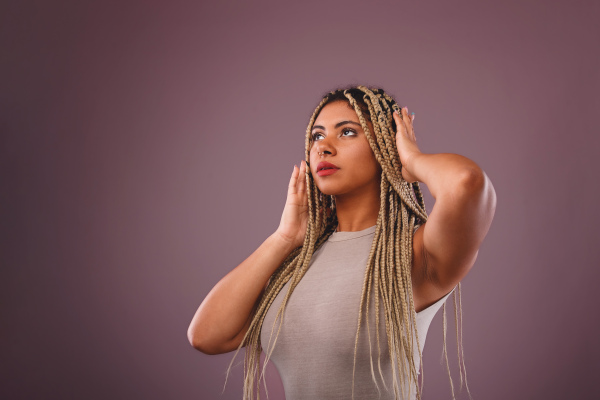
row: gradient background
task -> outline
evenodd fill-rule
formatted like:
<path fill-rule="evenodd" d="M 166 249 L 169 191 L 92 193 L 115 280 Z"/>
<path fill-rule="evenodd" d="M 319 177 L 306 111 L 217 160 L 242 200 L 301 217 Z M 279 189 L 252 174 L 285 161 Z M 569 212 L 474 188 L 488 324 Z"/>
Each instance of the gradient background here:
<path fill-rule="evenodd" d="M 222 397 L 225 373 L 234 352 L 211 357 L 194 350 L 185 335 L 195 310 L 213 286 L 258 247 L 278 226 L 292 169 L 304 156 L 304 133 L 309 118 L 322 94 L 342 84 L 381 86 L 416 114 L 415 129 L 423 153 L 455 152 L 475 160 L 491 178 L 497 194 L 496 216 L 474 267 L 463 281 L 464 347 L 469 385 L 475 399 L 598 399 L 600 321 L 595 294 L 600 276 L 598 236 L 600 191 L 598 181 L 600 85 L 599 2 L 590 1 L 437 1 L 371 1 L 267 3 L 220 2 L 22 1 L 0 5 L 1 74 L 0 113 L 1 211 L 1 397 L 9 399 L 241 399 L 244 351 L 238 353 Z M 441 311 L 430 327 L 424 354 L 425 380 L 424 399 L 450 399 L 450 387 L 442 356 Z M 452 307 L 449 308 L 448 349 L 455 387 L 458 376 Z M 268 380 L 270 399 L 283 399 L 283 389 L 275 367 L 270 363 Z M 423 184 L 429 213 L 434 201 Z"/>

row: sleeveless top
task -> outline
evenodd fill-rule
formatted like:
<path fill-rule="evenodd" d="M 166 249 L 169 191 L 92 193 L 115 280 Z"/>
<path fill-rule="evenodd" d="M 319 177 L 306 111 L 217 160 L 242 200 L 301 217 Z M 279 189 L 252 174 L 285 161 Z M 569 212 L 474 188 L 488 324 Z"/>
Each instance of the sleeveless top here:
<path fill-rule="evenodd" d="M 363 230 L 352 232 L 334 232 L 313 255 L 307 271 L 290 296 L 283 314 L 283 320 L 277 341 L 273 343 L 282 317 L 277 320 L 270 342 L 271 331 L 277 312 L 289 288 L 291 280 L 287 282 L 278 294 L 267 312 L 260 333 L 262 351 L 266 354 L 272 349 L 271 359 L 279 372 L 284 387 L 286 400 L 310 400 L 351 399 L 355 341 L 363 282 L 371 247 L 376 229 L 376 225 Z M 359 336 L 354 377 L 354 399 L 394 399 L 391 362 L 389 357 L 382 297 L 380 293 L 379 341 L 381 352 L 380 363 L 385 385 L 382 381 L 377 362 L 378 354 L 375 324 L 374 288 L 372 284 L 369 305 L 369 321 L 373 370 L 381 395 L 372 379 L 368 335 L 365 320 L 366 307 L 364 308 Z M 435 303 L 416 314 L 419 348 L 423 350 L 428 329 L 433 317 L 454 289 Z M 415 340 L 413 343 L 415 366 L 419 372 L 419 358 Z M 412 384 L 410 399 L 416 399 L 416 386 Z M 400 393 L 400 371 L 396 369 L 398 389 Z M 408 399 L 408 387 L 404 387 L 404 398 Z"/>

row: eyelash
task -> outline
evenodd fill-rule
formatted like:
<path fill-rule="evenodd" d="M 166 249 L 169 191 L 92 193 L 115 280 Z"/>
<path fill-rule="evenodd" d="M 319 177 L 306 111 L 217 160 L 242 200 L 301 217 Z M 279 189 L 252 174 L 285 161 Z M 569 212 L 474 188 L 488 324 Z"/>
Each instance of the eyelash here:
<path fill-rule="evenodd" d="M 349 131 L 355 133 L 356 135 L 356 131 L 353 131 L 355 130 L 349 128 L 346 128 L 342 130 L 342 133 Z M 311 136 L 311 137 L 313 141 L 317 140 L 314 138 L 318 135 L 321 135 L 321 133 L 313 133 Z"/>

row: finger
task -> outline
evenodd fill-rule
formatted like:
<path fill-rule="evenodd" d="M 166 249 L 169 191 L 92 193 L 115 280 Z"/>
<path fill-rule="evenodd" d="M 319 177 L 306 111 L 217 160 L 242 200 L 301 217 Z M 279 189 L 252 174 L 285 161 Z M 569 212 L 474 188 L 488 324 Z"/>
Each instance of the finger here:
<path fill-rule="evenodd" d="M 400 111 L 396 110 L 395 110 L 393 114 L 395 119 L 398 120 L 402 120 L 402 109 L 398 110 Z"/>
<path fill-rule="evenodd" d="M 414 129 L 414 124 L 415 114 L 413 111 L 411 114 L 411 121 L 412 135 L 415 142 L 417 141 Z"/>
<path fill-rule="evenodd" d="M 409 137 L 416 141 L 416 138 L 414 132 L 413 121 L 412 117 L 408 114 L 408 108 L 404 107 L 402 110 L 404 116 L 405 116 L 404 120 L 408 122 L 406 123 L 407 127 L 407 130 Z"/>
<path fill-rule="evenodd" d="M 395 113 L 396 123 L 398 130 L 396 136 L 401 135 L 406 138 L 410 140 L 412 140 L 412 136 L 408 128 L 408 123 L 406 122 L 409 118 L 405 116 L 402 116 L 404 112 L 404 110 L 400 108 L 400 114 Z"/>
<path fill-rule="evenodd" d="M 301 160 L 299 172 L 299 176 L 297 182 L 297 193 L 301 193 L 305 191 L 305 183 L 306 179 L 305 175 L 306 171 L 306 165 L 304 161 L 305 160 Z"/>
<path fill-rule="evenodd" d="M 393 113 L 397 128 L 397 129 L 399 132 L 403 132 L 406 128 L 402 119 L 401 115 L 397 112 L 396 111 Z"/>
<path fill-rule="evenodd" d="M 407 107 L 403 107 L 405 108 L 402 108 L 403 117 L 403 121 L 407 121 L 406 122 L 407 127 L 412 127 L 412 118 L 409 114 L 408 108 Z"/>
<path fill-rule="evenodd" d="M 297 165 L 294 165 L 293 172 L 288 185 L 288 195 L 292 195 L 296 194 L 296 186 L 298 178 L 299 172 L 296 166 Z"/>

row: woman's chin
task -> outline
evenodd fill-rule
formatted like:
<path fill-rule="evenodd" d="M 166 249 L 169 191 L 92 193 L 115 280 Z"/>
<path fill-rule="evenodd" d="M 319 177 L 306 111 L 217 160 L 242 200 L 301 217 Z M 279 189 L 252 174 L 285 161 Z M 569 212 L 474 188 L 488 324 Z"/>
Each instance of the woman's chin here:
<path fill-rule="evenodd" d="M 330 189 L 328 191 L 327 189 L 323 189 L 319 188 L 319 191 L 324 195 L 336 195 L 337 193 L 338 192 Z"/>

